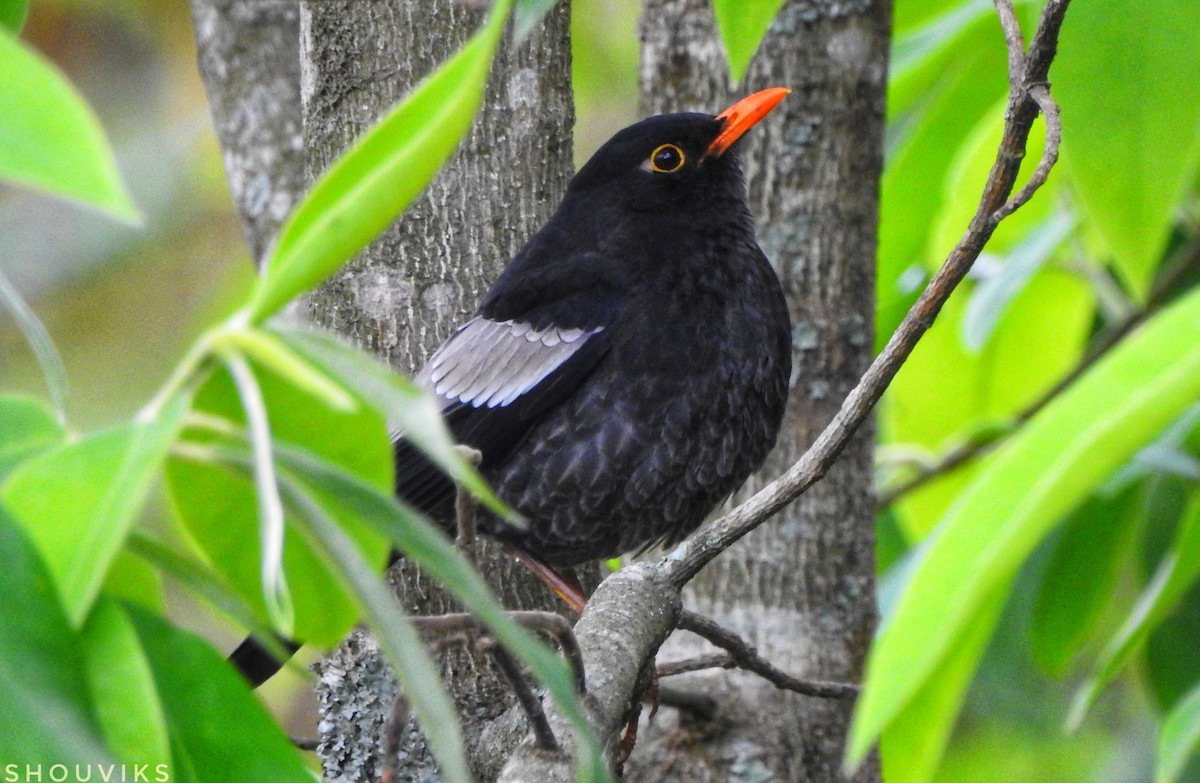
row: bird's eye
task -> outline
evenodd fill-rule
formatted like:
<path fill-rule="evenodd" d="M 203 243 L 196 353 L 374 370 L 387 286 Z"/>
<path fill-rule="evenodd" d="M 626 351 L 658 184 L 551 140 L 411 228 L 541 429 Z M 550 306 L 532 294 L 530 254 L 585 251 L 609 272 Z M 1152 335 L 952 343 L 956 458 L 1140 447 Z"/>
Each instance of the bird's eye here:
<path fill-rule="evenodd" d="M 685 155 L 679 147 L 673 144 L 662 144 L 654 150 L 649 159 L 649 169 L 654 172 L 661 173 L 674 173 L 681 169 L 685 162 Z"/>

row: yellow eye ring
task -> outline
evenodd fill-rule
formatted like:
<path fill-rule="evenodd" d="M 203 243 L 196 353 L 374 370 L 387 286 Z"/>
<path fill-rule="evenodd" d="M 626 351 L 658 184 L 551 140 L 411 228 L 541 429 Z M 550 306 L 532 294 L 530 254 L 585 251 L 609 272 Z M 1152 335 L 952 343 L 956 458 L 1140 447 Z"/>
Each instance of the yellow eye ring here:
<path fill-rule="evenodd" d="M 659 145 L 652 153 L 648 161 L 650 170 L 657 173 L 675 173 L 683 167 L 687 159 L 681 148 L 674 144 L 668 144 Z"/>

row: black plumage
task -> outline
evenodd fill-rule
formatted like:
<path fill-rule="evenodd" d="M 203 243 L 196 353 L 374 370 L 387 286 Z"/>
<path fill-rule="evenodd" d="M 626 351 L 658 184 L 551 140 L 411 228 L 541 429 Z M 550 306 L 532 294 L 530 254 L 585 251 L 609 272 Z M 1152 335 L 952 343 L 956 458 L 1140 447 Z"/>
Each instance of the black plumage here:
<path fill-rule="evenodd" d="M 671 114 L 648 119 L 619 132 L 577 173 L 553 218 L 520 251 L 485 296 L 478 313 L 441 347 L 417 378 L 445 402 L 444 414 L 456 439 L 482 452 L 481 471 L 502 498 L 530 522 L 522 532 L 488 515 L 480 522 L 483 530 L 553 565 L 565 566 L 675 541 L 693 529 L 761 463 L 774 443 L 783 413 L 790 367 L 789 320 L 780 284 L 756 242 L 736 151 L 712 148 L 728 121 L 704 114 Z M 397 444 L 397 493 L 443 523 L 452 524 L 453 489 L 406 440 Z"/>
<path fill-rule="evenodd" d="M 521 531 L 484 512 L 479 527 L 519 551 L 554 566 L 569 566 L 676 541 L 692 530 L 764 460 L 775 441 L 783 414 L 790 371 L 790 324 L 780 284 L 756 241 L 734 143 L 788 93 L 778 88 L 754 94 L 716 116 L 691 113 L 652 117 L 619 132 L 575 175 L 557 212 L 515 257 L 487 293 L 477 313 L 433 355 L 417 380 L 444 401 L 443 413 L 456 440 L 482 452 L 481 471 L 500 497 L 529 521 Z M 449 530 L 453 529 L 454 484 L 402 437 L 396 443 L 396 492 Z M 231 659 L 255 685 L 270 677 L 281 664 L 251 638 L 231 654 Z"/>

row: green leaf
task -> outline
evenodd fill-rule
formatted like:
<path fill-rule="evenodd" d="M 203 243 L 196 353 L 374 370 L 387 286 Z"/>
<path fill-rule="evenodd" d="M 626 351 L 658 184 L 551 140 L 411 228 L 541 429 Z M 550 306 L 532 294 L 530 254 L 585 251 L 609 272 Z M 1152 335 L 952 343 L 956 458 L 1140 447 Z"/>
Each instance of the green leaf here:
<path fill-rule="evenodd" d="M 127 539 L 125 547 L 118 554 L 110 568 L 102 589 L 102 594 L 121 601 L 134 603 L 161 614 L 166 614 L 161 577 L 157 571 L 145 561 L 134 556 L 129 549 L 130 540 L 139 535 L 135 529 Z"/>
<path fill-rule="evenodd" d="M 1140 670 L 1144 672 L 1147 688 L 1152 704 L 1159 713 L 1167 713 L 1194 687 L 1200 683 L 1200 656 L 1189 654 L 1194 648 L 1195 640 L 1200 637 L 1200 585 L 1194 581 L 1173 609 L 1150 632 L 1142 651 Z"/>
<path fill-rule="evenodd" d="M 450 476 L 493 511 L 513 521 L 513 514 L 495 495 L 480 475 L 454 448 L 454 442 L 440 413 L 440 405 L 434 398 L 417 387 L 408 379 L 361 351 L 338 340 L 334 336 L 305 329 L 279 328 L 278 335 L 301 354 L 347 384 L 366 402 L 382 412 L 393 427 L 400 431 Z"/>
<path fill-rule="evenodd" d="M 0 30 L 0 178 L 36 187 L 57 195 L 86 203 L 130 224 L 140 224 L 142 218 L 126 192 L 120 178 L 115 159 L 98 121 L 86 103 L 57 68 L 6 30 Z"/>
<path fill-rule="evenodd" d="M 319 284 L 387 227 L 414 200 L 456 148 L 460 139 L 468 130 L 481 101 L 495 47 L 503 31 L 512 0 L 498 0 L 483 28 L 452 58 L 427 79 L 354 145 L 317 181 L 286 222 L 248 307 L 251 321 L 260 322 L 296 296 Z"/>
<path fill-rule="evenodd" d="M 0 488 L 0 498 L 24 525 L 48 564 L 61 593 L 70 620 L 78 627 L 83 621 L 136 517 L 179 429 L 190 400 L 182 395 L 174 397 L 156 420 L 125 425 L 49 450 L 22 463 Z"/>
<path fill-rule="evenodd" d="M 941 188 L 966 139 L 979 125 L 982 116 L 1007 94 L 1006 55 L 1002 39 L 996 33 L 987 7 L 970 12 L 964 25 L 956 25 L 951 36 L 929 56 L 913 60 L 911 66 L 892 74 L 888 89 L 887 161 L 881 182 L 876 329 L 877 349 L 881 348 L 903 317 L 924 282 L 924 271 L 945 259 L 929 256 L 931 233 L 945 207 L 955 205 L 962 198 L 946 204 L 946 191 Z M 933 32 L 941 40 L 940 29 Z"/>
<path fill-rule="evenodd" d="M 731 80 L 735 85 L 740 83 L 747 71 L 754 55 L 766 34 L 772 22 L 784 4 L 784 0 L 713 0 L 713 10 L 718 28 L 728 59 Z"/>
<path fill-rule="evenodd" d="M 468 783 L 473 779 L 466 764 L 466 751 L 460 722 L 453 703 L 441 683 L 439 670 L 420 636 L 400 610 L 381 576 L 364 561 L 354 545 L 320 503 L 285 473 L 285 490 L 291 503 L 298 507 L 310 538 L 338 568 L 340 574 L 350 583 L 398 678 L 443 776 L 454 783 Z"/>
<path fill-rule="evenodd" d="M 205 642 L 191 634 L 172 627 L 161 618 L 132 605 L 126 609 L 151 669 L 172 740 L 172 761 L 169 770 L 171 780 L 186 783 L 237 783 L 241 781 L 271 781 L 281 783 L 313 783 L 298 752 L 231 666 Z"/>
<path fill-rule="evenodd" d="M 400 505 L 392 495 L 380 492 L 349 475 L 307 455 L 285 448 L 279 456 L 287 470 L 309 489 L 322 507 L 338 515 L 351 515 L 388 537 L 408 558 L 417 563 L 454 595 L 490 629 L 507 650 L 522 660 L 548 689 L 564 714 L 576 728 L 581 738 L 579 758 L 579 781 L 608 780 L 602 757 L 576 699 L 573 680 L 564 663 L 523 629 L 512 622 L 492 596 L 486 584 L 444 534 L 421 520 L 417 513 Z"/>
<path fill-rule="evenodd" d="M 68 623 L 49 573 L 20 524 L 0 505 L 0 552 L 4 552 L 4 567 L 0 569 L 0 703 L 0 760 L 23 765 L 106 762 L 110 759 L 95 723 L 79 640 Z"/>
<path fill-rule="evenodd" d="M 1193 338 L 1200 330 L 1200 293 L 1200 289 L 1182 298 L 1143 325 L 1050 404 L 994 455 L 944 518 L 891 618 L 877 639 L 869 659 L 866 686 L 857 706 L 847 756 L 857 763 L 884 729 L 896 719 L 971 629 L 973 619 L 986 603 L 1005 591 L 1018 568 L 1050 528 L 1141 447 L 1153 439 L 1200 396 L 1200 343 Z"/>
<path fill-rule="evenodd" d="M 1110 604 L 1120 578 L 1122 562 L 1134 551 L 1133 537 L 1137 530 L 1139 495 L 1137 486 L 1130 486 L 1114 498 L 1099 493 L 1085 501 L 1064 523 L 1062 533 L 1050 556 L 1050 561 L 1040 579 L 1029 632 L 1031 649 L 1034 659 L 1043 670 L 1055 677 L 1063 676 L 1082 648 L 1091 640 L 1106 609 Z"/>
<path fill-rule="evenodd" d="M 26 0 L 0 0 L 0 27 L 6 28 L 15 35 L 20 33 L 24 25 L 28 11 L 28 4 Z"/>
<path fill-rule="evenodd" d="M 1027 233 L 1023 239 L 1004 256 L 999 268 L 981 280 L 974 288 L 963 318 L 963 343 L 968 350 L 978 352 L 990 341 L 1009 306 L 1053 255 L 1056 250 L 1068 237 L 1074 226 L 1074 217 L 1058 212 Z"/>
<path fill-rule="evenodd" d="M 250 631 L 267 646 L 282 659 L 289 658 L 282 651 L 270 626 L 249 607 L 241 598 L 221 577 L 206 566 L 185 555 L 179 553 L 154 539 L 134 531 L 129 538 L 126 545 L 127 551 L 188 589 L 241 626 Z"/>
<path fill-rule="evenodd" d="M 884 443 L 920 447 L 938 454 L 965 440 L 994 439 L 993 431 L 1037 399 L 1077 363 L 1085 347 L 1093 318 L 1093 299 L 1086 285 L 1075 276 L 1053 269 L 1044 269 L 1013 299 L 989 342 L 978 353 L 970 351 L 963 341 L 963 324 L 974 285 L 968 282 L 957 289 L 888 389 L 880 419 Z M 914 541 L 926 536 L 974 476 L 981 460 L 962 467 L 902 497 L 896 505 L 903 528 Z"/>
<path fill-rule="evenodd" d="M 48 408 L 34 399 L 5 395 L 0 397 L 0 483 L 23 460 L 39 452 L 61 443 L 66 436 L 65 430 Z"/>
<path fill-rule="evenodd" d="M 289 346 L 272 333 L 264 330 L 249 327 L 223 333 L 224 343 L 234 347 L 263 366 L 269 368 L 301 390 L 323 402 L 326 406 L 334 410 L 352 412 L 357 404 L 354 398 L 347 393 L 343 386 L 294 353 Z"/>
<path fill-rule="evenodd" d="M 99 600 L 82 628 L 81 638 L 86 670 L 99 721 L 110 747 L 118 758 L 130 764 L 147 764 L 152 767 L 170 762 L 169 740 L 166 723 L 150 667 L 133 626 L 124 610 L 112 599 Z"/>
<path fill-rule="evenodd" d="M 1162 255 L 1181 200 L 1194 182 L 1200 162 L 1200 26 L 1195 24 L 1195 0 L 1147 0 L 1136 3 L 1081 3 L 1074 7 L 1060 37 L 1059 52 L 1051 72 L 1056 98 L 1063 107 L 1062 159 L 1089 225 L 1107 243 L 1120 278 L 1136 298 L 1144 300 Z"/>
<path fill-rule="evenodd" d="M 1171 783 L 1178 780 L 1200 744 L 1200 686 L 1196 686 L 1175 706 L 1160 725 L 1157 747 L 1157 761 L 1155 779 L 1158 783 Z"/>
<path fill-rule="evenodd" d="M 1132 655 L 1146 639 L 1149 633 L 1165 619 L 1200 575 L 1200 491 L 1193 495 L 1177 531 L 1174 542 L 1159 564 L 1153 577 L 1138 599 L 1133 609 L 1122 625 L 1105 646 L 1095 663 L 1088 679 L 1075 695 L 1067 725 L 1073 728 L 1079 725 L 1102 690 L 1129 661 Z"/>
<path fill-rule="evenodd" d="M 261 575 L 262 550 L 254 486 L 243 472 L 218 463 L 214 454 L 198 460 L 183 451 L 168 461 L 167 482 L 173 509 L 190 536 L 216 570 L 257 615 L 266 615 Z M 267 408 L 275 450 L 289 443 L 311 451 L 361 477 L 383 491 L 391 491 L 394 479 L 392 449 L 382 416 L 363 405 L 351 411 L 335 409 L 271 371 L 255 365 L 255 373 Z M 289 524 L 283 541 L 283 563 L 296 613 L 296 638 L 321 645 L 335 645 L 358 618 L 357 609 L 343 585 L 330 574 L 327 564 Z M 211 424 L 211 429 L 191 428 L 185 434 L 195 444 L 229 443 L 230 431 L 238 444 L 244 436 L 245 418 L 236 389 L 227 372 L 215 372 L 197 393 L 195 424 Z M 368 559 L 381 569 L 388 551 L 387 542 L 371 531 L 351 526 L 350 531 Z"/>
<path fill-rule="evenodd" d="M 945 749 L 968 685 L 999 619 L 1004 603 L 995 595 L 980 611 L 970 627 L 941 665 L 938 676 L 925 682 L 897 718 L 886 727 L 881 738 L 883 777 L 890 783 L 925 783 L 933 778 Z"/>
<path fill-rule="evenodd" d="M 11 313 L 40 366 L 52 400 L 62 419 L 67 391 L 67 383 L 66 372 L 60 356 L 46 329 L 36 315 L 4 275 L 0 271 L 0 304 Z"/>

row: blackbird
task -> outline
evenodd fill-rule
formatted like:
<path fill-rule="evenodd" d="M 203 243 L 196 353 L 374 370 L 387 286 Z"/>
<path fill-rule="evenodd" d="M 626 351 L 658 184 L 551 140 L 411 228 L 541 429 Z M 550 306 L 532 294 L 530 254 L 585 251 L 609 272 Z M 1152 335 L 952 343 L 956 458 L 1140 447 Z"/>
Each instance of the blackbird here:
<path fill-rule="evenodd" d="M 720 114 L 682 113 L 650 117 L 617 133 L 575 174 L 557 211 L 513 259 L 484 297 L 478 312 L 441 346 L 416 379 L 444 403 L 443 414 L 456 440 L 481 452 L 480 470 L 501 499 L 529 521 L 523 530 L 482 511 L 478 527 L 522 554 L 553 566 L 566 566 L 676 542 L 692 530 L 764 460 L 776 440 L 784 409 L 791 366 L 789 317 L 780 283 L 756 241 L 735 143 L 789 92 L 775 87 L 746 97 Z M 454 522 L 455 485 L 406 440 L 396 442 L 396 494 L 451 530 Z M 248 651 L 240 648 L 232 657 L 244 671 L 254 666 Z"/>

